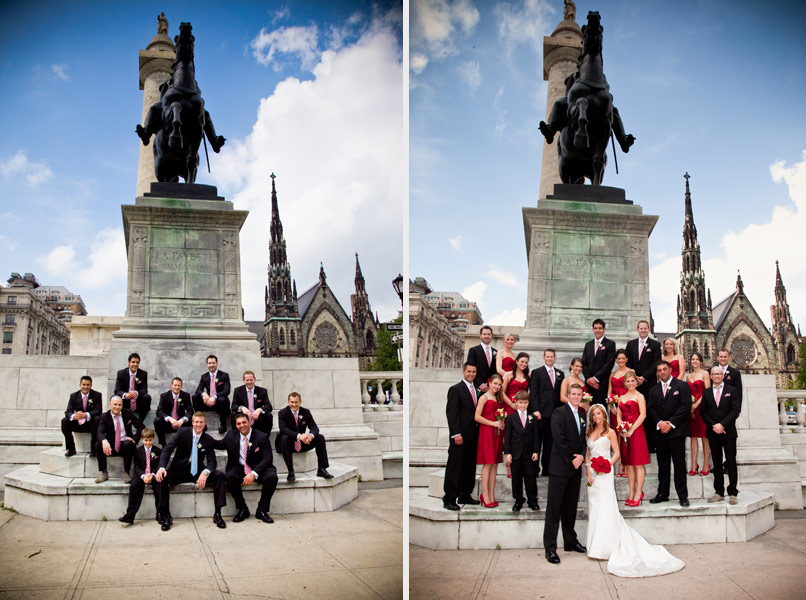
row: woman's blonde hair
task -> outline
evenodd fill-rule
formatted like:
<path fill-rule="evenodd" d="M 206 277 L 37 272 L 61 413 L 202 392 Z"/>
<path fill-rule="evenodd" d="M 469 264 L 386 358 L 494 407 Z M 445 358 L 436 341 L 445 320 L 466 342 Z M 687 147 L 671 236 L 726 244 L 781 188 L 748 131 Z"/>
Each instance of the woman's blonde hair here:
<path fill-rule="evenodd" d="M 637 375 L 635 371 L 631 369 L 630 369 L 626 371 L 623 381 L 626 386 L 626 381 L 631 378 L 636 380 L 637 382 Z"/>
<path fill-rule="evenodd" d="M 674 339 L 670 338 L 665 338 L 662 342 L 663 351 L 665 354 L 665 346 L 667 341 L 671 342 L 673 346 L 673 353 L 676 353 L 676 343 Z"/>
<path fill-rule="evenodd" d="M 607 435 L 609 431 L 608 415 L 606 410 L 602 404 L 593 404 L 592 405 L 588 414 L 588 419 L 587 434 L 589 437 L 596 427 L 596 424 L 593 418 L 594 411 L 598 410 L 602 412 L 603 418 L 603 435 Z"/>

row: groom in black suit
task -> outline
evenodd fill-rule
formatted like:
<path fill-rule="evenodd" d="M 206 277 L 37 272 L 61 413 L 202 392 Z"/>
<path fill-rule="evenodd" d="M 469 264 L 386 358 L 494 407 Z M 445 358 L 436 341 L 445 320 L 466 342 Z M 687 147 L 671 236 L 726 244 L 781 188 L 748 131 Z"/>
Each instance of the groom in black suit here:
<path fill-rule="evenodd" d="M 554 367 L 556 352 L 552 349 L 546 349 L 543 354 L 544 362 L 544 367 L 534 369 L 530 374 L 530 397 L 529 412 L 537 419 L 539 440 L 543 450 L 538 451 L 541 456 L 542 473 L 544 477 L 548 477 L 552 443 L 551 428 L 551 418 L 554 411 L 563 405 L 559 395 L 564 375 L 562 371 Z M 535 464 L 535 476 L 541 471 Z"/>
<path fill-rule="evenodd" d="M 556 552 L 558 527 L 561 520 L 565 550 L 586 553 L 586 549 L 578 540 L 574 527 L 575 523 L 586 443 L 584 418 L 579 414 L 578 409 L 583 394 L 582 385 L 573 384 L 569 386 L 569 404 L 558 409 L 552 414 L 551 425 L 553 441 L 549 473 L 548 499 L 544 529 L 543 541 L 547 562 L 560 564 L 560 559 Z"/>
<path fill-rule="evenodd" d="M 496 349 L 490 345 L 492 340 L 493 334 L 492 328 L 487 325 L 483 325 L 480 331 L 481 344 L 473 347 L 469 350 L 466 362 L 476 366 L 476 374 L 474 380 L 474 384 L 481 393 L 486 393 L 489 384 L 487 384 L 489 377 L 496 373 Z"/>
<path fill-rule="evenodd" d="M 672 377 L 669 362 L 662 360 L 657 363 L 657 373 L 658 381 L 650 391 L 647 403 L 647 420 L 655 431 L 659 482 L 657 495 L 649 502 L 654 504 L 669 501 L 670 475 L 670 460 L 674 465 L 674 482 L 680 505 L 685 507 L 689 506 L 686 476 L 685 441 L 690 432 L 688 423 L 688 419 L 691 408 L 691 393 L 688 383 Z"/>
<path fill-rule="evenodd" d="M 593 398 L 591 402 L 606 405 L 606 401 L 609 377 L 615 361 L 616 349 L 615 343 L 604 336 L 605 330 L 605 321 L 597 318 L 592 324 L 594 339 L 587 342 L 584 348 L 582 356 L 583 372 L 587 387 Z"/>
<path fill-rule="evenodd" d="M 477 372 L 476 366 L 466 361 L 462 372 L 463 380 L 448 389 L 446 411 L 450 437 L 448 455 L 445 471 L 443 505 L 446 510 L 460 510 L 457 500 L 462 504 L 479 505 L 479 501 L 472 498 L 471 493 L 475 485 L 476 459 L 479 424 L 475 421 L 475 412 L 478 401 L 478 392 L 473 382 Z"/>

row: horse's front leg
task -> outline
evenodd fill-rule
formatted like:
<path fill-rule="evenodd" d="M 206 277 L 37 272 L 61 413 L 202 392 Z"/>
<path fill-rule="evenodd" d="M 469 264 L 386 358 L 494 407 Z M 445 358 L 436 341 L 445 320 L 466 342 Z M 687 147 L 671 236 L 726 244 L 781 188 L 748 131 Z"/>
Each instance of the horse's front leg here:
<path fill-rule="evenodd" d="M 574 146 L 580 149 L 587 149 L 589 146 L 589 140 L 587 128 L 588 122 L 587 112 L 588 108 L 588 100 L 585 98 L 581 98 L 576 101 L 577 129 L 574 138 Z"/>
<path fill-rule="evenodd" d="M 169 113 L 170 113 L 172 129 L 169 138 L 169 146 L 176 151 L 180 151 L 182 147 L 183 143 L 181 132 L 181 102 L 175 101 L 169 107 Z"/>

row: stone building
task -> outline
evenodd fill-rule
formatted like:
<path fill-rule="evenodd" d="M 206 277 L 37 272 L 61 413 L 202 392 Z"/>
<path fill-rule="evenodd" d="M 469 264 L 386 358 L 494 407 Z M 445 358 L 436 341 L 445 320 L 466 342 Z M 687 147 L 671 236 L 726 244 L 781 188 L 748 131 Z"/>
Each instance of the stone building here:
<path fill-rule="evenodd" d="M 2 326 L 2 342 L 0 353 L 5 354 L 54 355 L 67 355 L 69 351 L 70 334 L 68 328 L 34 291 L 40 286 L 35 276 L 29 272 L 22 275 L 13 272 L 8 280 L 9 286 L 0 288 L 0 322 Z"/>
<path fill-rule="evenodd" d="M 425 279 L 417 278 L 414 282 L 410 282 L 409 301 L 409 366 L 416 368 L 461 368 L 464 360 L 464 345 L 461 335 L 453 329 L 449 321 L 426 297 L 431 291 Z"/>
<path fill-rule="evenodd" d="M 798 348 L 803 339 L 792 321 L 786 297 L 786 290 L 776 260 L 775 294 L 776 304 L 771 306 L 772 332 L 767 328 L 745 293 L 741 275 L 737 275 L 735 291 L 716 304 L 712 305 L 711 292 L 706 285 L 696 227 L 694 222 L 688 173 L 685 173 L 685 204 L 680 291 L 677 302 L 677 331 L 674 336 L 678 344 L 678 350 L 689 360 L 692 352 L 701 352 L 707 365 L 714 364 L 719 348 L 727 348 L 731 355 L 731 364 L 747 374 L 775 374 L 778 387 L 786 387 L 788 381 L 796 377 L 799 366 Z"/>
<path fill-rule="evenodd" d="M 38 296 L 58 315 L 59 319 L 65 322 L 71 322 L 75 316 L 86 316 L 87 312 L 86 308 L 80 295 L 75 294 L 63 286 L 40 286 L 33 291 Z"/>
<path fill-rule="evenodd" d="M 477 325 L 481 325 L 483 322 L 482 316 L 477 304 L 466 299 L 459 292 L 447 292 L 431 291 L 425 295 L 424 299 L 433 305 L 441 315 L 447 319 L 450 324 L 451 328 L 459 332 L 467 331 L 470 326 Z"/>
<path fill-rule="evenodd" d="M 265 290 L 266 319 L 264 323 L 265 335 L 261 345 L 265 356 L 358 357 L 361 369 L 377 355 L 377 334 L 380 327 L 378 319 L 372 313 L 359 261 L 356 253 L 355 293 L 351 295 L 351 317 L 347 314 L 328 285 L 324 268 L 321 263 L 318 282 L 299 295 L 287 258 L 286 243 L 280 218 L 274 173 L 271 175 L 272 187 L 271 198 L 272 212 L 270 228 L 268 283 Z"/>

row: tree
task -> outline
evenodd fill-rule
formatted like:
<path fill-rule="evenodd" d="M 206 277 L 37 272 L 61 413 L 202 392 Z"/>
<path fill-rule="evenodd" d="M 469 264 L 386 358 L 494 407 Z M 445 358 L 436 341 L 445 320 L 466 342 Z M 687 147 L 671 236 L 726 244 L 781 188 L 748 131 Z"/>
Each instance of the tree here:
<path fill-rule="evenodd" d="M 799 353 L 800 364 L 797 378 L 790 384 L 790 389 L 806 389 L 806 341 L 800 344 L 798 355 Z"/>
<path fill-rule="evenodd" d="M 377 340 L 377 358 L 367 365 L 367 370 L 372 371 L 402 371 L 402 365 L 397 356 L 398 345 L 391 341 L 392 334 L 383 327 L 378 331 Z"/>

